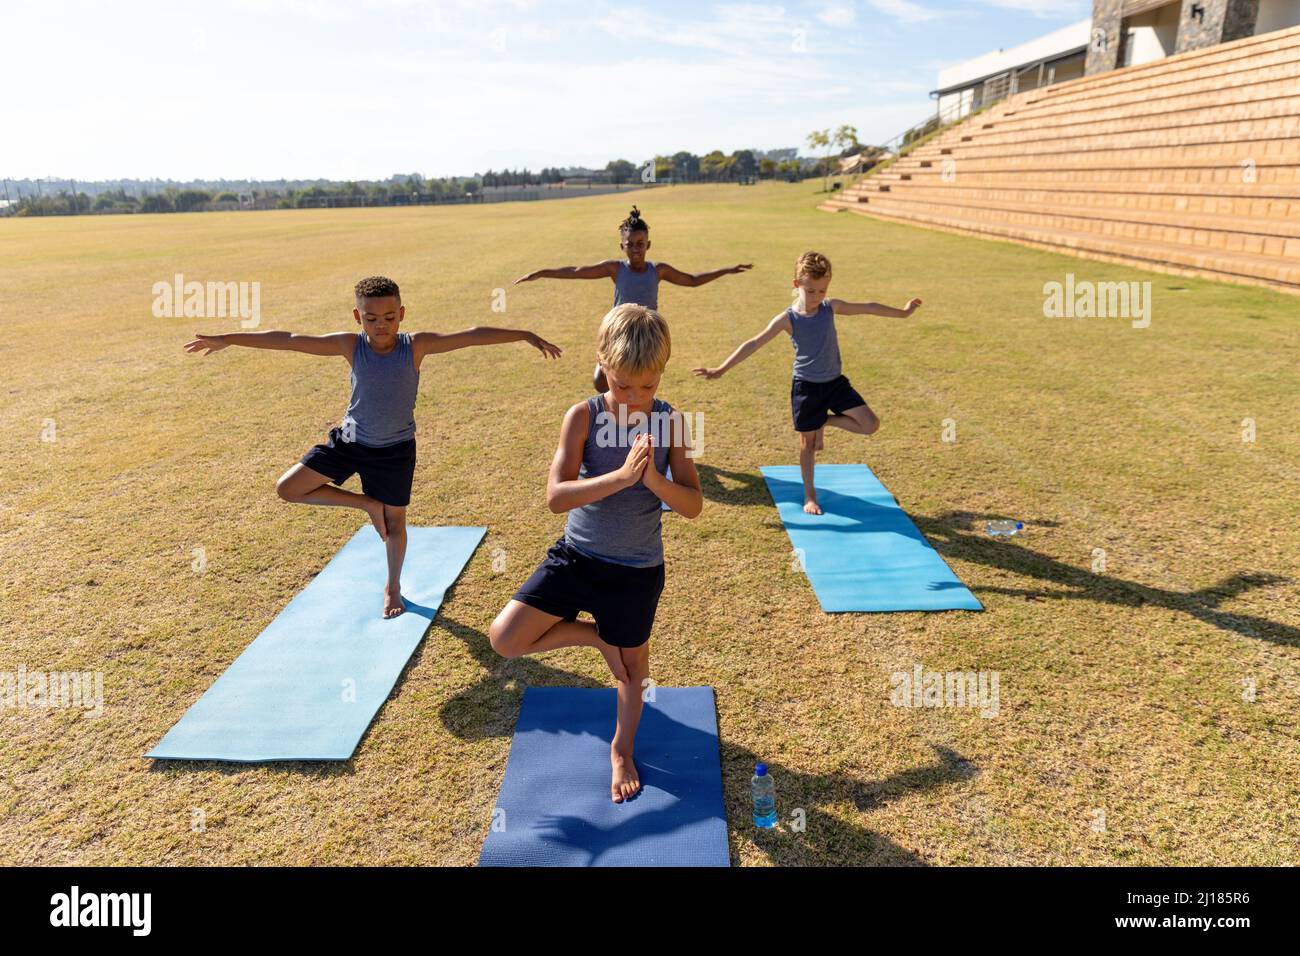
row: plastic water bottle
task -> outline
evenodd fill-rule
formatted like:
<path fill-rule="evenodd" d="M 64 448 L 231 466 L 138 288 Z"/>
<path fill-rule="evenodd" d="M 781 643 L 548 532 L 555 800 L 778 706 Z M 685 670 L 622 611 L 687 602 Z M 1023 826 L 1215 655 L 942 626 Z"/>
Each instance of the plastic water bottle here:
<path fill-rule="evenodd" d="M 995 519 L 987 522 L 986 529 L 987 534 L 991 536 L 1011 536 L 1023 529 L 1023 524 L 1018 521 L 1014 521 L 1007 519 Z"/>
<path fill-rule="evenodd" d="M 751 785 L 753 800 L 753 820 L 756 827 L 767 829 L 775 827 L 777 822 L 774 782 L 768 774 L 766 765 L 760 762 L 756 764 L 755 773 L 751 780 Z"/>

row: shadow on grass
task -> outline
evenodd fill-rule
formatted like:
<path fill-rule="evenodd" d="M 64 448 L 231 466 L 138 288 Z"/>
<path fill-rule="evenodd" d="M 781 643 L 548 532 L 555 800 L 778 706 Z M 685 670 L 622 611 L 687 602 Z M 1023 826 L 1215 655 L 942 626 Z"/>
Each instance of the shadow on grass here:
<path fill-rule="evenodd" d="M 947 748 L 936 748 L 937 758 L 932 764 L 907 770 L 882 781 L 863 781 L 841 774 L 805 774 L 768 762 L 780 782 L 782 806 L 804 808 L 806 828 L 802 833 L 790 830 L 787 812 L 784 831 L 754 831 L 757 844 L 777 865 L 926 865 L 921 857 L 871 830 L 838 819 L 821 806 L 848 801 L 865 813 L 907 794 L 970 779 L 977 772 L 972 764 Z M 442 616 L 438 623 L 465 644 L 470 653 L 488 672 L 478 683 L 445 702 L 439 713 L 445 726 L 459 738 L 513 737 L 525 686 L 607 687 L 611 685 L 551 667 L 532 657 L 500 659 L 482 631 Z M 741 832 L 751 827 L 749 780 L 759 756 L 745 748 L 722 741 L 724 804 L 727 808 L 729 832 Z M 670 833 L 685 822 L 666 814 L 652 825 Z M 572 830 L 586 832 L 588 825 L 570 821 Z M 602 834 L 598 840 L 608 845 L 613 834 Z M 566 828 L 557 824 L 558 837 L 563 838 Z M 642 820 L 637 835 L 644 835 L 646 822 Z"/>
<path fill-rule="evenodd" d="M 912 516 L 918 528 L 942 555 L 1011 571 L 1019 575 L 1063 585 L 1065 589 L 982 587 L 971 590 L 1040 599 L 1087 600 L 1128 607 L 1154 606 L 1180 612 L 1218 628 L 1245 636 L 1291 646 L 1300 646 L 1300 629 L 1253 615 L 1218 611 L 1219 604 L 1255 588 L 1290 583 L 1288 577 L 1266 572 L 1240 572 L 1206 588 L 1188 592 L 1169 590 L 1129 581 L 1066 564 L 1018 543 L 1016 539 L 993 539 L 970 529 L 973 524 L 1001 516 L 949 511 L 936 517 Z"/>
<path fill-rule="evenodd" d="M 914 525 L 941 555 L 994 567 L 1065 586 L 1066 590 L 971 587 L 971 591 L 1039 599 L 1087 600 L 1129 607 L 1152 605 L 1183 613 L 1225 631 L 1289 646 L 1300 646 L 1300 629 L 1253 615 L 1218 611 L 1219 604 L 1255 588 L 1291 583 L 1291 579 L 1269 572 L 1237 572 L 1214 585 L 1191 592 L 1162 589 L 1072 566 L 1027 547 L 1018 539 L 994 539 L 975 530 L 980 523 L 1006 515 L 953 511 L 933 517 L 909 515 Z M 762 474 L 730 471 L 702 464 L 697 465 L 706 499 L 732 505 L 762 505 L 770 509 L 776 526 L 783 529 Z M 834 511 L 835 493 L 819 489 L 819 500 L 827 511 Z M 1044 519 L 1026 519 L 1027 527 L 1057 527 L 1060 523 Z M 853 498 L 851 505 L 860 509 L 861 502 Z"/>
<path fill-rule="evenodd" d="M 724 743 L 722 751 L 731 784 L 731 797 L 727 802 L 731 828 L 748 832 L 754 842 L 777 866 L 864 866 L 928 866 L 922 857 L 874 831 L 847 823 L 821 808 L 827 805 L 849 803 L 864 814 L 908 795 L 971 780 L 978 772 L 974 765 L 949 748 L 936 746 L 934 762 L 902 771 L 883 780 L 866 782 L 842 775 L 805 774 L 765 761 L 778 786 L 778 805 L 781 810 L 779 828 L 765 831 L 752 825 L 749 780 L 757 757 L 746 749 Z M 795 808 L 804 810 L 802 832 L 792 829 Z"/>
<path fill-rule="evenodd" d="M 761 505 L 772 507 L 772 502 L 762 475 L 757 473 L 731 471 L 697 462 L 696 466 L 704 498 L 708 501 L 726 505 L 743 506 Z"/>

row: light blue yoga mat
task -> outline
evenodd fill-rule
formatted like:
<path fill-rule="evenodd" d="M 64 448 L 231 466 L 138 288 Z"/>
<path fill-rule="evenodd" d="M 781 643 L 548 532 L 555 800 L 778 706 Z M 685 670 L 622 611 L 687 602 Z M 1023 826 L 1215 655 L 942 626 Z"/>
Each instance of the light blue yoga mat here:
<path fill-rule="evenodd" d="M 406 612 L 393 619 L 382 619 L 383 589 L 387 576 L 385 544 L 369 524 L 357 531 L 323 570 L 283 609 L 145 757 L 161 759 L 199 759 L 250 762 L 289 760 L 345 760 L 351 757 L 378 709 L 382 706 L 440 606 L 446 591 L 459 575 L 487 530 L 482 527 L 408 527 L 408 546 L 401 577 Z"/>
<path fill-rule="evenodd" d="M 491 827 L 479 857 L 482 866 L 729 866 L 728 841 L 723 800 L 715 698 L 711 687 L 655 688 L 655 701 L 645 703 L 635 743 L 635 759 L 643 789 L 632 799 L 616 805 L 609 796 L 611 770 L 609 750 L 616 724 L 616 690 L 543 687 L 526 689 Z"/>
<path fill-rule="evenodd" d="M 983 610 L 982 605 L 957 577 L 867 466 L 859 464 L 817 465 L 814 476 L 818 502 L 825 513 L 817 517 L 803 512 L 803 487 L 799 466 L 770 466 L 760 469 L 794 548 L 801 549 L 804 569 L 824 612 L 880 612 L 964 609 Z"/>

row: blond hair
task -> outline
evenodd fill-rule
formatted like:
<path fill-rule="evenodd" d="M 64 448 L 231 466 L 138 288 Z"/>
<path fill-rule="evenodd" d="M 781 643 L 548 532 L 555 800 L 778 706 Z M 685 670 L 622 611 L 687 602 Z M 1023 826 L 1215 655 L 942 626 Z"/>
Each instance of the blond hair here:
<path fill-rule="evenodd" d="M 815 279 L 819 279 L 831 274 L 831 264 L 828 258 L 822 254 L 814 251 L 808 251 L 801 255 L 797 261 L 795 277 L 796 281 L 806 276 Z"/>
<path fill-rule="evenodd" d="M 635 374 L 647 372 L 660 372 L 665 368 L 671 352 L 670 334 L 667 323 L 657 311 L 637 304 L 627 303 L 613 307 L 603 318 L 597 335 L 597 359 L 603 367 Z"/>

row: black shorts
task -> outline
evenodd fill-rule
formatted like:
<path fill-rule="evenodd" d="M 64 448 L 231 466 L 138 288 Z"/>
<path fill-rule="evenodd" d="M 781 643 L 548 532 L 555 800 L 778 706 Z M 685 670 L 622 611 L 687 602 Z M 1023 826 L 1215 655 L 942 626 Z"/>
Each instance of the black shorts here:
<path fill-rule="evenodd" d="M 633 567 L 593 558 L 575 549 L 561 536 L 532 575 L 514 595 L 513 599 L 568 621 L 574 621 L 580 611 L 592 613 L 599 636 L 607 643 L 621 647 L 638 647 L 648 642 L 665 580 L 664 565 Z"/>
<path fill-rule="evenodd" d="M 792 379 L 791 400 L 794 427 L 797 432 L 815 431 L 824 426 L 828 418 L 828 410 L 837 414 L 866 404 L 860 395 L 854 390 L 846 376 L 840 375 L 837 379 L 822 383 L 808 381 L 797 378 Z"/>
<path fill-rule="evenodd" d="M 359 473 L 363 492 L 390 506 L 403 507 L 409 505 L 416 459 L 416 442 L 414 438 L 391 445 L 378 447 L 343 441 L 341 428 L 336 427 L 330 430 L 328 443 L 316 445 L 301 458 L 302 464 L 328 477 L 334 485 L 340 485 L 355 473 Z"/>

